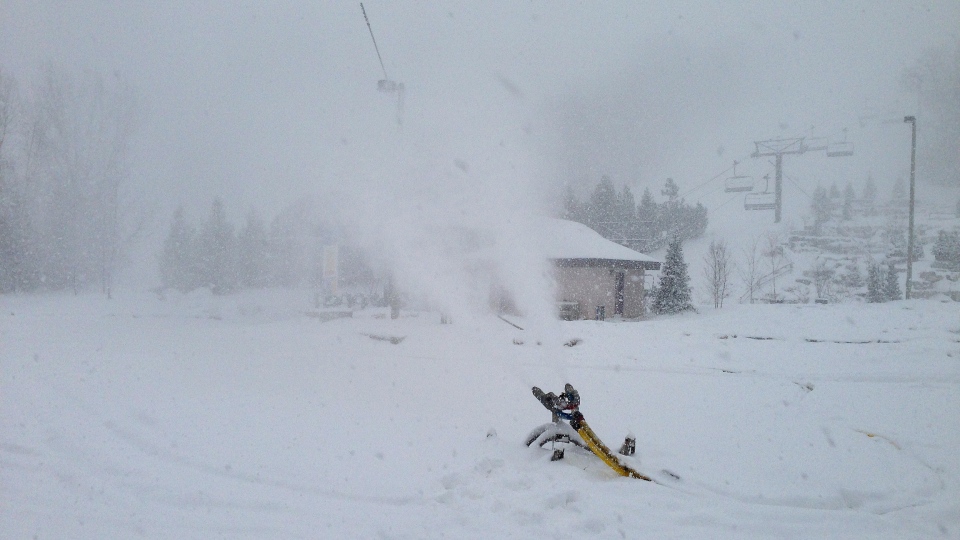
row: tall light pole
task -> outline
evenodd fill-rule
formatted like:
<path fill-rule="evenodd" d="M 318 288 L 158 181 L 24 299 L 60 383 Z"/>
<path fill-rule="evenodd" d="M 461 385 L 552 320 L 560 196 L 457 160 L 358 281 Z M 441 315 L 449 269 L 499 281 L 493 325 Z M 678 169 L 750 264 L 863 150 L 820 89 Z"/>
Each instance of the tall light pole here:
<path fill-rule="evenodd" d="M 915 161 L 916 139 L 916 116 L 906 116 L 903 122 L 911 124 L 912 128 L 911 160 L 910 173 L 909 208 L 908 243 L 907 244 L 907 263 L 905 293 L 905 299 L 910 299 L 911 291 L 912 267 L 912 261 L 914 241 L 914 219 L 915 197 Z"/>

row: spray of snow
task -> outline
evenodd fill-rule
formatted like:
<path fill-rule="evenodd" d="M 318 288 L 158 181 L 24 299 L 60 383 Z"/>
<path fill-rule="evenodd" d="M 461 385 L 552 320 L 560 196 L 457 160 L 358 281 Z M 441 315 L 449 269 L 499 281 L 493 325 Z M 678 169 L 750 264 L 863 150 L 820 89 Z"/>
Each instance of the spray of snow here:
<path fill-rule="evenodd" d="M 423 104 L 411 103 L 412 114 L 400 130 L 396 125 L 385 125 L 381 132 L 364 132 L 362 141 L 350 141 L 354 148 L 360 144 L 367 150 L 344 170 L 344 181 L 328 199 L 337 203 L 336 212 L 353 242 L 382 270 L 391 274 L 396 287 L 412 302 L 446 313 L 458 321 L 471 321 L 492 311 L 492 292 L 501 292 L 524 317 L 525 330 L 530 338 L 548 342 L 544 333 L 556 333 L 551 277 L 545 256 L 541 217 L 545 214 L 541 185 L 545 176 L 529 158 L 523 129 L 515 128 L 519 110 L 508 96 L 504 101 L 488 104 L 492 114 L 501 116 L 501 121 L 472 123 L 470 118 L 448 119 Z"/>

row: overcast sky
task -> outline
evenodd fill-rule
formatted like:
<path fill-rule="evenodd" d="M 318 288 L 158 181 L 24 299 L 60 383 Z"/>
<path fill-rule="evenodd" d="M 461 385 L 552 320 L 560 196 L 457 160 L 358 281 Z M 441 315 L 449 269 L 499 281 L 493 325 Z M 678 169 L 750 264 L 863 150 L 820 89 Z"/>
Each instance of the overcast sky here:
<path fill-rule="evenodd" d="M 684 192 L 750 154 L 756 139 L 816 134 L 837 139 L 845 134 L 857 144 L 857 156 L 837 165 L 815 157 L 794 157 L 788 171 L 812 191 L 817 180 L 903 174 L 909 130 L 857 118 L 874 112 L 894 117 L 915 112 L 898 85 L 903 69 L 926 49 L 955 41 L 960 31 L 960 1 L 729 2 L 364 2 L 389 77 L 406 85 L 402 130 L 397 127 L 395 98 L 375 90 L 383 74 L 358 2 L 173 2 L 0 0 L 0 65 L 26 87 L 43 65 L 115 74 L 136 87 L 147 108 L 136 142 L 135 175 L 153 197 L 205 211 L 212 197 L 220 194 L 237 215 L 253 204 L 271 211 L 308 192 L 321 198 L 418 193 L 422 201 L 455 201 L 469 187 L 486 193 L 491 204 L 529 195 L 544 185 L 593 186 L 603 173 L 639 192 L 647 185 L 657 192 L 667 176 L 675 178 Z M 742 169 L 759 176 L 772 171 L 764 160 L 748 160 Z M 691 200 L 715 195 L 693 192 Z"/>

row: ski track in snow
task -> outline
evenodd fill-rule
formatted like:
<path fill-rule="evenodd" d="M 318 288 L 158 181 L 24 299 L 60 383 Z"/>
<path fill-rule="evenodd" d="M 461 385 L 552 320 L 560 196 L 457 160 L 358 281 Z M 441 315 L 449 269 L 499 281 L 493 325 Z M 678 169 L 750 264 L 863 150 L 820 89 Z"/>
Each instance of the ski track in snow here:
<path fill-rule="evenodd" d="M 960 359 L 956 310 L 947 305 L 912 301 L 872 306 L 746 306 L 636 323 L 559 323 L 556 344 L 523 323 L 514 328 L 492 317 L 440 326 L 432 314 L 410 314 L 396 321 L 363 315 L 320 323 L 262 298 L 197 300 L 187 306 L 147 301 L 106 303 L 94 297 L 5 298 L 0 325 L 0 422 L 0 538 L 439 538 L 543 537 L 650 538 L 948 538 L 960 536 L 960 419 Z M 636 467 L 664 485 L 620 478 L 587 451 L 569 448 L 563 461 L 551 462 L 549 449 L 523 447 L 523 436 L 549 416 L 529 393 L 530 382 L 555 391 L 569 378 L 582 393 L 582 411 L 603 441 L 615 449 L 627 431 L 637 435 Z M 405 336 L 396 343 L 367 336 Z"/>

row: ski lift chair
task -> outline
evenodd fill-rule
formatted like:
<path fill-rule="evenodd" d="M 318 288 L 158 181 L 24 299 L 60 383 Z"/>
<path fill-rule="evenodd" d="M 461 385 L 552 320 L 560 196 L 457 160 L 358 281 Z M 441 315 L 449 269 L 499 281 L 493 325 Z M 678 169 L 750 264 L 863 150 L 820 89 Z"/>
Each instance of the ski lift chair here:
<path fill-rule="evenodd" d="M 737 161 L 734 161 L 733 166 L 733 176 L 726 178 L 724 192 L 739 192 L 752 191 L 754 186 L 754 182 L 752 177 L 743 175 L 737 175 L 736 172 Z"/>
<path fill-rule="evenodd" d="M 726 179 L 725 184 L 725 192 L 741 192 L 752 191 L 754 186 L 754 181 L 752 177 L 748 176 L 734 176 Z"/>
<path fill-rule="evenodd" d="M 854 153 L 854 146 L 852 142 L 838 142 L 830 144 L 827 148 L 826 153 L 827 157 L 839 157 L 852 156 Z"/>
<path fill-rule="evenodd" d="M 744 203 L 744 210 L 771 210 L 776 209 L 776 194 L 772 192 L 763 192 L 759 193 L 750 193 L 745 196 Z"/>

